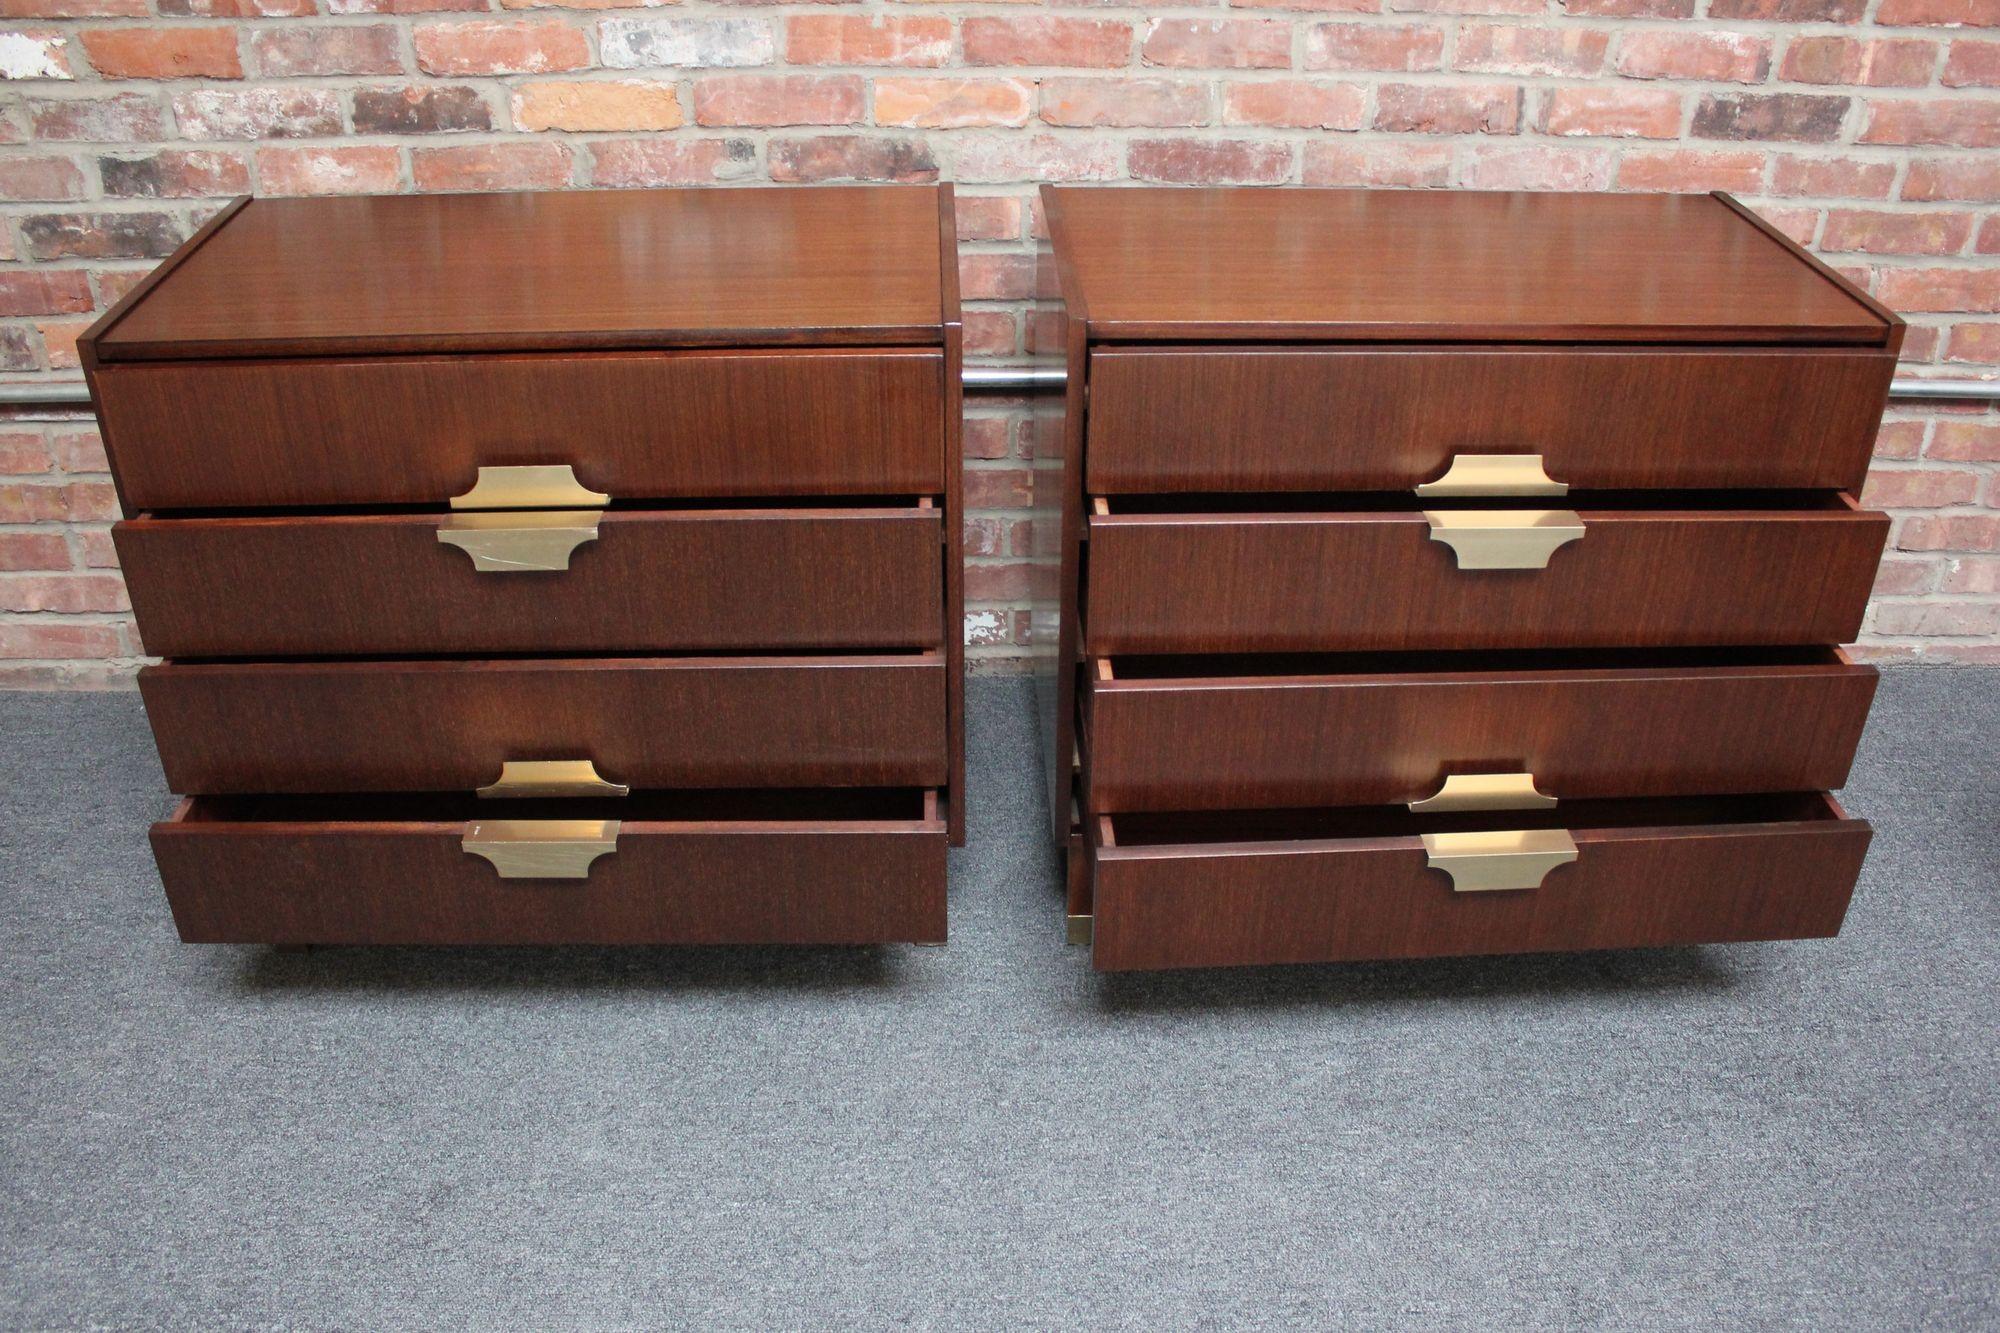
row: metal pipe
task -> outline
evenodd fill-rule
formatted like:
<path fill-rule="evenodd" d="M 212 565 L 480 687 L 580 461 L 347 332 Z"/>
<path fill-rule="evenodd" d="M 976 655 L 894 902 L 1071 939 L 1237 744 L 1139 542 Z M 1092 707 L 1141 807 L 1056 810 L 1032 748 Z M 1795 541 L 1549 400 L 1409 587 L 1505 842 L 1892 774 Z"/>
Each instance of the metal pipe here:
<path fill-rule="evenodd" d="M 976 365 L 963 368 L 962 385 L 967 392 L 1008 393 L 1029 393 L 1061 390 L 1066 384 L 1066 370 L 1058 366 Z M 1893 380 L 1888 395 L 1893 400 L 2000 402 L 2000 379 L 1982 380 L 1899 377 Z M 83 383 L 78 380 L 47 380 L 0 384 L 0 405 L 31 407 L 88 407 L 90 399 Z"/>

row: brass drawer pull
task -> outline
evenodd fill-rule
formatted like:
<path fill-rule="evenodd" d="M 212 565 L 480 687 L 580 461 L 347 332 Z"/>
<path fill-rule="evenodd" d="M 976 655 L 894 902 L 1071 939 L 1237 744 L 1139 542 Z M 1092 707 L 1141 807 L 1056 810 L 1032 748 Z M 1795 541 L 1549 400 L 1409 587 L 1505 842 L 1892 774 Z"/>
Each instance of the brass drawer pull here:
<path fill-rule="evenodd" d="M 615 852 L 622 821 L 574 820 L 481 820 L 466 824 L 461 841 L 462 850 L 491 862 L 502 879 L 586 879 L 596 858 Z"/>
<path fill-rule="evenodd" d="M 1579 853 L 1571 836 L 1565 829 L 1496 832 L 1468 832 L 1421 835 L 1430 868 L 1443 870 L 1451 878 L 1455 892 L 1521 890 L 1539 888 L 1550 869 L 1576 861 Z"/>
<path fill-rule="evenodd" d="M 610 495 L 589 490 L 581 485 L 569 464 L 551 465 L 480 466 L 475 484 L 470 490 L 449 500 L 452 509 L 517 509 L 601 507 L 610 503 Z"/>
<path fill-rule="evenodd" d="M 436 539 L 442 544 L 458 547 L 470 554 L 475 570 L 485 572 L 551 572 L 568 570 L 574 549 L 598 537 L 599 513 L 575 510 L 522 513 L 459 513 L 441 520 Z"/>
<path fill-rule="evenodd" d="M 1433 480 L 1414 487 L 1416 495 L 1442 497 L 1483 496 L 1555 496 L 1568 494 L 1568 485 L 1548 477 L 1540 454 L 1500 454 L 1467 453 L 1455 455 L 1446 471 Z"/>
<path fill-rule="evenodd" d="M 590 759 L 569 760 L 508 760 L 503 762 L 501 774 L 493 783 L 477 789 L 477 795 L 484 798 L 563 797 L 600 796 L 624 797 L 630 793 L 630 786 L 611 782 L 601 777 Z"/>
<path fill-rule="evenodd" d="M 1407 803 L 1413 813 L 1549 808 L 1557 805 L 1557 799 L 1537 791 L 1533 774 L 1524 773 L 1454 774 L 1446 776 L 1439 790 L 1432 796 Z"/>
<path fill-rule="evenodd" d="M 1584 523 L 1573 510 L 1452 510 L 1423 512 L 1430 529 L 1430 539 L 1451 546 L 1460 570 L 1501 570 L 1545 568 L 1556 549 L 1585 535 Z"/>

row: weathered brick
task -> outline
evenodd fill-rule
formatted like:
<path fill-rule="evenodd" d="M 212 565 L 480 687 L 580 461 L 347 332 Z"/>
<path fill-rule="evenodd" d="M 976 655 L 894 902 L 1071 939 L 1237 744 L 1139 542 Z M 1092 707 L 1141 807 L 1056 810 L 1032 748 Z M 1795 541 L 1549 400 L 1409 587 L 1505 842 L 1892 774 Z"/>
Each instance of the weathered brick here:
<path fill-rule="evenodd" d="M 968 253 L 959 257 L 961 295 L 968 300 L 1023 300 L 1034 295 L 1036 264 L 1033 256 L 1022 254 Z"/>
<path fill-rule="evenodd" d="M 1781 156 L 1774 160 L 1771 191 L 1781 195 L 1887 199 L 1893 187 L 1897 164 L 1892 161 L 1870 161 L 1852 158 L 1816 158 Z"/>
<path fill-rule="evenodd" d="M 49 156 L 0 158 L 0 199 L 15 201 L 63 201 L 83 198 L 86 193 L 86 181 L 75 161 L 67 157 Z"/>
<path fill-rule="evenodd" d="M 68 614 L 123 611 L 130 609 L 122 579 L 113 574 L 91 573 L 67 573 L 63 574 L 17 574 L 0 577 L 0 611 L 20 613 L 47 612 Z"/>
<path fill-rule="evenodd" d="M 1929 446 L 1925 451 L 1927 457 L 1935 460 L 1965 462 L 2000 462 L 2000 424 L 1979 421 L 1945 420 L 1938 423 Z"/>
<path fill-rule="evenodd" d="M 601 64 L 613 68 L 691 67 L 718 68 L 753 66 L 771 63 L 776 57 L 776 41 L 771 25 L 763 20 L 694 18 L 608 18 L 600 21 L 598 30 Z"/>
<path fill-rule="evenodd" d="M 353 95 L 353 119 L 357 134 L 413 134 L 491 130 L 493 126 L 492 110 L 477 87 L 459 85 L 410 84 L 410 85 L 358 88 Z"/>
<path fill-rule="evenodd" d="M 1921 420 L 1886 421 L 1879 427 L 1873 450 L 1874 458 L 1916 459 L 1920 454 L 1927 423 Z"/>
<path fill-rule="evenodd" d="M 1876 18 L 1878 24 L 1884 26 L 1953 26 L 2000 27 L 2000 14 L 1989 0 L 1882 0 Z"/>
<path fill-rule="evenodd" d="M 1041 81 L 1039 117 L 1048 124 L 1063 126 L 1166 127 L 1203 125 L 1210 121 L 1210 89 L 1201 83 L 1154 78 L 1091 77 L 1087 78 L 1052 78 Z"/>
<path fill-rule="evenodd" d="M 1931 591 L 1936 585 L 1938 561 L 1934 559 L 1898 559 L 1893 557 L 1883 560 L 1878 568 L 1871 595 L 1876 597 L 1887 596 L 1909 596 Z"/>
<path fill-rule="evenodd" d="M 1894 545 L 1903 550 L 1946 550 L 1976 552 L 2000 552 L 2000 515 L 1972 514 L 1968 515 L 1928 515 L 1911 518 L 1899 525 Z"/>
<path fill-rule="evenodd" d="M 1974 245 L 1974 252 L 1980 254 L 2000 254 L 2000 215 L 1992 215 L 1987 217 L 1980 230 Z"/>
<path fill-rule="evenodd" d="M 1886 602 L 1875 608 L 1875 628 L 1879 633 L 1917 637 L 1938 636 L 1968 637 L 1990 635 L 2000 631 L 2000 605 L 1958 602 Z"/>
<path fill-rule="evenodd" d="M 1970 213 L 1958 212 L 1902 213 L 1872 210 L 1835 209 L 1828 212 L 1820 246 L 1823 251 L 1899 254 L 1950 254 L 1959 251 L 1971 235 L 1973 219 Z"/>
<path fill-rule="evenodd" d="M 529 82 L 514 89 L 512 103 L 514 127 L 527 131 L 561 130 L 569 132 L 671 130 L 684 123 L 676 88 L 672 83 L 625 80 Z"/>
<path fill-rule="evenodd" d="M 2000 41 L 1955 40 L 1951 43 L 1941 80 L 1946 87 L 2000 87 Z"/>
<path fill-rule="evenodd" d="M 1032 501 L 1032 472 L 1023 468 L 971 468 L 965 472 L 963 501 L 967 508 L 978 510 L 1015 510 L 1027 508 Z"/>
<path fill-rule="evenodd" d="M 1444 41 L 1444 28 L 1429 24 L 1383 25 L 1355 23 L 1323 23 L 1307 29 L 1303 66 L 1310 70 L 1373 70 L 1403 72 L 1420 72 L 1440 68 Z"/>
<path fill-rule="evenodd" d="M 1922 100 L 1890 100 L 1869 102 L 1868 120 L 1859 142 L 1868 143 L 1914 144 L 1985 148 L 2000 146 L 2000 99 L 1982 97 Z"/>
<path fill-rule="evenodd" d="M 1896 267 L 1883 269 L 1876 296 L 1894 310 L 1988 313 L 2000 312 L 2000 267 L 1977 269 Z"/>
<path fill-rule="evenodd" d="M 1877 468 L 1870 472 L 1860 498 L 1863 505 L 1892 508 L 1942 508 L 1970 503 L 1978 494 L 1980 474 L 1969 471 L 1932 468 L 1889 469 Z"/>
<path fill-rule="evenodd" d="M 1678 137 L 1683 111 L 1682 94 L 1671 90 L 1609 86 L 1605 87 L 1559 87 L 1549 90 L 1545 101 L 1544 132 L 1564 136 L 1596 136 L 1671 139 Z"/>
<path fill-rule="evenodd" d="M 1167 139 L 1134 141 L 1128 149 L 1128 167 L 1133 179 L 1182 184 L 1277 184 L 1291 175 L 1293 152 L 1290 144 L 1236 140 Z"/>
<path fill-rule="evenodd" d="M 1814 84 L 1921 87 L 1930 82 L 1939 48 L 1935 42 L 1917 39 L 1863 40 L 1847 37 L 1819 36 L 1796 38 L 1787 45 L 1779 76 L 1786 81 Z"/>
<path fill-rule="evenodd" d="M 301 25 L 259 31 L 252 34 L 251 47 L 260 74 L 265 77 L 291 77 L 395 74 L 404 70 L 399 33 L 392 25 Z"/>
<path fill-rule="evenodd" d="M 967 458 L 988 460 L 1007 458 L 1012 452 L 1010 442 L 1011 431 L 1009 419 L 1002 417 L 968 417 L 964 424 L 963 439 L 964 453 Z"/>
<path fill-rule="evenodd" d="M 1379 143 L 1355 144 L 1316 138 L 1305 144 L 1302 166 L 1302 181 L 1308 185 L 1399 187 L 1440 187 L 1448 185 L 1454 152 L 1449 145 L 1417 143 Z"/>
<path fill-rule="evenodd" d="M 1546 7 L 1542 0 L 1388 0 L 1388 8 L 1395 11 L 1477 15 L 1542 15 Z"/>
<path fill-rule="evenodd" d="M 418 67 L 426 73 L 443 76 L 561 72 L 586 67 L 591 61 L 584 32 L 563 21 L 520 20 L 442 23 L 418 27 L 412 34 Z"/>
<path fill-rule="evenodd" d="M 1709 151 L 1686 149 L 1633 149 L 1623 153 L 1616 176 L 1617 188 L 1627 190 L 1675 192 L 1693 192 L 1719 189 L 1745 193 L 1759 193 L 1765 164 L 1765 154 L 1754 151 Z"/>
<path fill-rule="evenodd" d="M 1681 19 L 1693 17 L 1694 12 L 1694 0 L 1558 0 L 1562 11 L 1570 16 Z"/>
<path fill-rule="evenodd" d="M 1376 14 L 1383 10 L 1383 0 L 1229 0 L 1231 8 L 1277 10 L 1303 12 L 1326 13 L 1336 12 Z"/>
<path fill-rule="evenodd" d="M 1117 67 L 1127 64 L 1133 40 L 1130 24 L 1123 21 L 1046 16 L 1028 17 L 968 17 L 961 22 L 960 34 L 965 64 L 979 66 Z"/>
<path fill-rule="evenodd" d="M 1769 72 L 1772 48 L 1769 38 L 1745 33 L 1710 33 L 1642 30 L 1622 34 L 1614 64 L 1618 73 L 1631 78 L 1761 83 Z"/>
<path fill-rule="evenodd" d="M 1570 26 L 1540 27 L 1470 23 L 1460 25 L 1453 67 L 1459 71 L 1537 76 L 1588 77 L 1598 74 L 1603 67 L 1611 35 L 1607 31 Z"/>
<path fill-rule="evenodd" d="M 314 17 L 317 11 L 313 0 L 158 0 L 158 11 L 164 17 L 239 18 Z M 337 7 L 329 12 L 342 12 Z"/>
<path fill-rule="evenodd" d="M 560 143 L 546 142 L 513 143 L 413 148 L 411 152 L 413 178 L 419 191 L 482 191 L 561 188 L 569 183 L 571 162 L 568 149 Z"/>
<path fill-rule="evenodd" d="M 440 12 L 483 11 L 489 8 L 488 0 L 326 0 L 326 12 L 331 15 L 388 14 L 396 15 Z"/>
<path fill-rule="evenodd" d="M 168 214 L 155 212 L 95 213 L 34 214 L 21 220 L 21 231 L 30 257 L 39 260 L 74 258 L 161 258 L 173 252 L 183 238 L 176 220 Z"/>
<path fill-rule="evenodd" d="M 2000 559 L 1960 558 L 1947 562 L 1939 589 L 1947 593 L 2000 594 Z"/>
<path fill-rule="evenodd" d="M 955 220 L 958 239 L 962 241 L 1002 241 L 1019 239 L 1023 230 L 1024 201 L 1018 198 L 1002 196 L 958 196 L 955 201 Z"/>
<path fill-rule="evenodd" d="M 1951 200 L 1984 201 L 2000 200 L 2000 158 L 1957 157 L 1936 159 L 1915 159 L 1909 165 L 1902 190 L 1902 198 L 1914 201 L 1942 201 Z"/>
<path fill-rule="evenodd" d="M 593 183 L 600 186 L 635 187 L 700 184 L 742 178 L 755 169 L 755 147 L 747 140 L 714 138 L 696 139 L 678 138 L 668 139 L 653 138 L 594 142 L 590 146 Z"/>
<path fill-rule="evenodd" d="M 256 87 L 237 90 L 200 90 L 177 94 L 171 101 L 183 137 L 199 140 L 238 140 L 327 136 L 343 132 L 337 95 L 329 90 L 280 87 Z"/>
<path fill-rule="evenodd" d="M 0 475 L 20 476 L 44 474 L 51 468 L 53 460 L 46 441 L 39 430 L 0 430 Z M 0 275 L 0 292 L 5 292 L 4 280 L 7 275 Z M 5 547 L 0 545 L 0 556 L 4 556 Z M 0 568 L 6 568 L 4 560 L 0 558 Z"/>
<path fill-rule="evenodd" d="M 1227 84 L 1224 89 L 1224 122 L 1228 124 L 1312 129 L 1359 130 L 1367 123 L 1366 92 L 1360 86 L 1319 83 L 1301 80 L 1276 80 Z"/>
<path fill-rule="evenodd" d="M 59 532 L 0 532 L 0 570 L 61 570 L 72 567 L 68 545 Z"/>
<path fill-rule="evenodd" d="M 109 482 L 78 481 L 52 484 L 34 483 L 0 484 L 0 523 L 13 524 L 73 521 L 107 521 L 119 517 L 115 494 Z"/>
<path fill-rule="evenodd" d="M 948 129 L 1026 125 L 1033 111 L 1034 83 L 1017 79 L 941 78 L 883 78 L 874 82 L 875 122 L 883 126 Z"/>
<path fill-rule="evenodd" d="M 1284 68 L 1290 65 L 1291 25 L 1283 21 L 1256 19 L 1153 19 L 1145 27 L 1140 53 L 1144 64 L 1182 68 Z"/>
<path fill-rule="evenodd" d="M 61 32 L 24 29 L 0 33 L 0 79 L 13 80 L 55 79 L 68 80 L 74 77 L 68 54 L 68 39 Z"/>
<path fill-rule="evenodd" d="M 1711 19 L 1803 23 L 1853 23 L 1859 21 L 1865 11 L 1867 0 L 1711 0 L 1708 13 Z"/>
<path fill-rule="evenodd" d="M 700 80 L 694 86 L 695 123 L 706 126 L 839 125 L 862 122 L 866 112 L 864 82 L 857 76 L 771 75 L 720 75 Z"/>
<path fill-rule="evenodd" d="M 1004 357 L 1014 355 L 1020 350 L 1017 322 L 1012 312 L 971 309 L 963 313 L 962 326 L 965 355 L 972 356 Z"/>
<path fill-rule="evenodd" d="M 210 150 L 165 150 L 142 157 L 103 156 L 97 160 L 106 195 L 127 198 L 184 198 L 227 197 L 250 191 L 249 171 L 243 159 L 232 153 Z"/>
<path fill-rule="evenodd" d="M 0 327 L 0 370 L 12 372 L 40 369 L 40 362 L 26 329 L 21 327 Z"/>
<path fill-rule="evenodd" d="M 1018 602 L 1028 597 L 1030 565 L 1024 561 L 970 564 L 965 568 L 964 583 L 965 598 L 970 602 Z"/>
<path fill-rule="evenodd" d="M 61 660 L 115 657 L 122 655 L 122 642 L 118 625 L 73 623 L 59 620 L 34 620 L 0 623 L 0 658 L 20 660 L 29 659 Z"/>
<path fill-rule="evenodd" d="M 1050 136 L 991 135 L 959 140 L 953 144 L 955 165 L 954 180 L 970 182 L 1022 182 L 1112 180 L 1121 175 L 1119 147 L 1114 141 Z"/>
<path fill-rule="evenodd" d="M 772 181 L 784 183 L 813 183 L 831 181 L 881 181 L 903 183 L 925 183 L 939 179 L 939 165 L 929 145 L 920 139 L 896 139 L 850 135 L 831 135 L 809 138 L 774 140 L 769 145 L 769 170 Z"/>
<path fill-rule="evenodd" d="M 150 95 L 133 93 L 89 98 L 30 98 L 26 100 L 33 138 L 43 141 L 140 142 L 157 140 L 165 136 L 165 119 L 158 101 Z"/>
<path fill-rule="evenodd" d="M 109 531 L 105 528 L 89 528 L 72 526 L 70 530 L 80 553 L 82 566 L 89 568 L 118 568 L 119 564 Z"/>
<path fill-rule="evenodd" d="M 952 53 L 952 27 L 949 19 L 932 17 L 911 18 L 816 14 L 790 18 L 786 25 L 786 59 L 789 64 L 939 67 L 949 63 Z"/>
<path fill-rule="evenodd" d="M 1813 142 L 1836 140 L 1852 100 L 1847 97 L 1791 93 L 1761 94 L 1731 93 L 1703 95 L 1696 108 L 1691 128 L 1692 137 L 1703 138 Z"/>
<path fill-rule="evenodd" d="M 237 30 L 232 27 L 177 27 L 86 29 L 79 35 L 87 56 L 102 78 L 114 79 L 241 78 L 243 71 L 238 50 Z"/>
<path fill-rule="evenodd" d="M 1462 183 L 1470 189 L 1570 190 L 1600 191 L 1610 187 L 1614 171 L 1614 155 L 1610 150 L 1511 144 L 1507 145 L 1480 145 L 1471 150 L 1471 156 L 1462 173 Z"/>
<path fill-rule="evenodd" d="M 260 194 L 298 196 L 379 193 L 393 193 L 401 187 L 401 152 L 393 145 L 354 145 L 350 146 L 263 148 L 256 155 Z"/>
<path fill-rule="evenodd" d="M 100 433 L 96 429 L 68 430 L 58 429 L 52 433 L 50 442 L 56 464 L 64 471 L 70 473 L 103 473 L 108 471 L 108 462 Z"/>
<path fill-rule="evenodd" d="M 1518 128 L 1522 97 L 1518 85 L 1448 85 L 1384 84 L 1377 91 L 1376 129 L 1395 132 L 1451 134 L 1480 133 L 1512 134 Z"/>
<path fill-rule="evenodd" d="M 98 293 L 97 308 L 106 309 L 121 299 L 151 271 L 151 265 L 140 268 L 114 269 L 93 269 L 92 274 Z"/>

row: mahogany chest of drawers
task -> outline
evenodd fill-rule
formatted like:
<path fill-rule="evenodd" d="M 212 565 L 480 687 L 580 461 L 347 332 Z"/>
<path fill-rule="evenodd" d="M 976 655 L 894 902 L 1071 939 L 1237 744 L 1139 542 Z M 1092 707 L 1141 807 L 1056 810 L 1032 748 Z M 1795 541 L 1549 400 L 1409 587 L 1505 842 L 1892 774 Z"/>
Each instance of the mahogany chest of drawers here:
<path fill-rule="evenodd" d="M 139 681 L 169 784 L 186 798 L 151 838 L 178 930 L 185 941 L 391 944 L 943 941 L 947 841 L 962 840 L 959 317 L 950 189 L 838 188 L 238 201 L 85 335 L 82 353 L 125 513 L 113 533 L 152 666 Z"/>
<path fill-rule="evenodd" d="M 1888 524 L 1855 504 L 1901 342 L 1901 321 L 1727 197 L 1044 188 L 1048 229 L 1036 352 L 1067 365 L 1068 394 L 1037 421 L 1035 620 L 1055 837 L 1068 846 L 1071 935 L 1106 969 L 1389 958 L 1829 936 L 1839 929 L 1871 834 L 1826 793 L 1846 780 L 1876 681 L 1837 647 L 1857 635 Z"/>

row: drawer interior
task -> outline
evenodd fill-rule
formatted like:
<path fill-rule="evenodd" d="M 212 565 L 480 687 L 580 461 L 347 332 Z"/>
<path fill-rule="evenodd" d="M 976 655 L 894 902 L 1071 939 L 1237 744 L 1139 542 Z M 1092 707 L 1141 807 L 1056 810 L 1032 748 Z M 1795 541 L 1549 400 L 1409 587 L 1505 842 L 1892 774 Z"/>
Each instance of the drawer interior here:
<path fill-rule="evenodd" d="M 1103 659 L 1097 678 L 1103 683 L 1219 678 L 1250 680 L 1310 677 L 1512 674 L 1527 672 L 1647 671 L 1697 671 L 1736 668 L 1854 668 L 1851 659 L 1838 647 L 1785 647 L 1604 649 L 1551 649 L 1314 653 L 1118 654 Z"/>
<path fill-rule="evenodd" d="M 1405 492 L 1208 492 L 1093 496 L 1093 512 L 1098 517 L 1200 514 L 1228 515 L 1368 513 L 1409 515 L 1430 511 L 1555 508 L 1580 511 L 1721 513 L 1743 515 L 1772 512 L 1837 513 L 1854 511 L 1856 503 L 1843 492 L 1818 490 L 1575 490 L 1560 495 L 1419 497 Z"/>
<path fill-rule="evenodd" d="M 490 800 L 467 793 L 425 793 L 386 795 L 235 795 L 194 797 L 182 803 L 169 822 L 181 825 L 227 824 L 241 826 L 316 824 L 460 825 L 479 819 L 621 820 L 628 824 L 868 825 L 941 822 L 935 790 L 914 788 L 812 788 L 808 789 L 729 789 L 636 791 L 626 797 Z"/>
<path fill-rule="evenodd" d="M 1574 834 L 1595 830 L 1842 821 L 1847 817 L 1832 798 L 1821 792 L 1721 797 L 1566 801 L 1550 809 L 1417 814 L 1399 807 L 1120 813 L 1099 816 L 1098 835 L 1102 846 L 1193 846 L 1230 843 L 1392 839 L 1413 840 L 1425 834 L 1563 828 Z"/>

